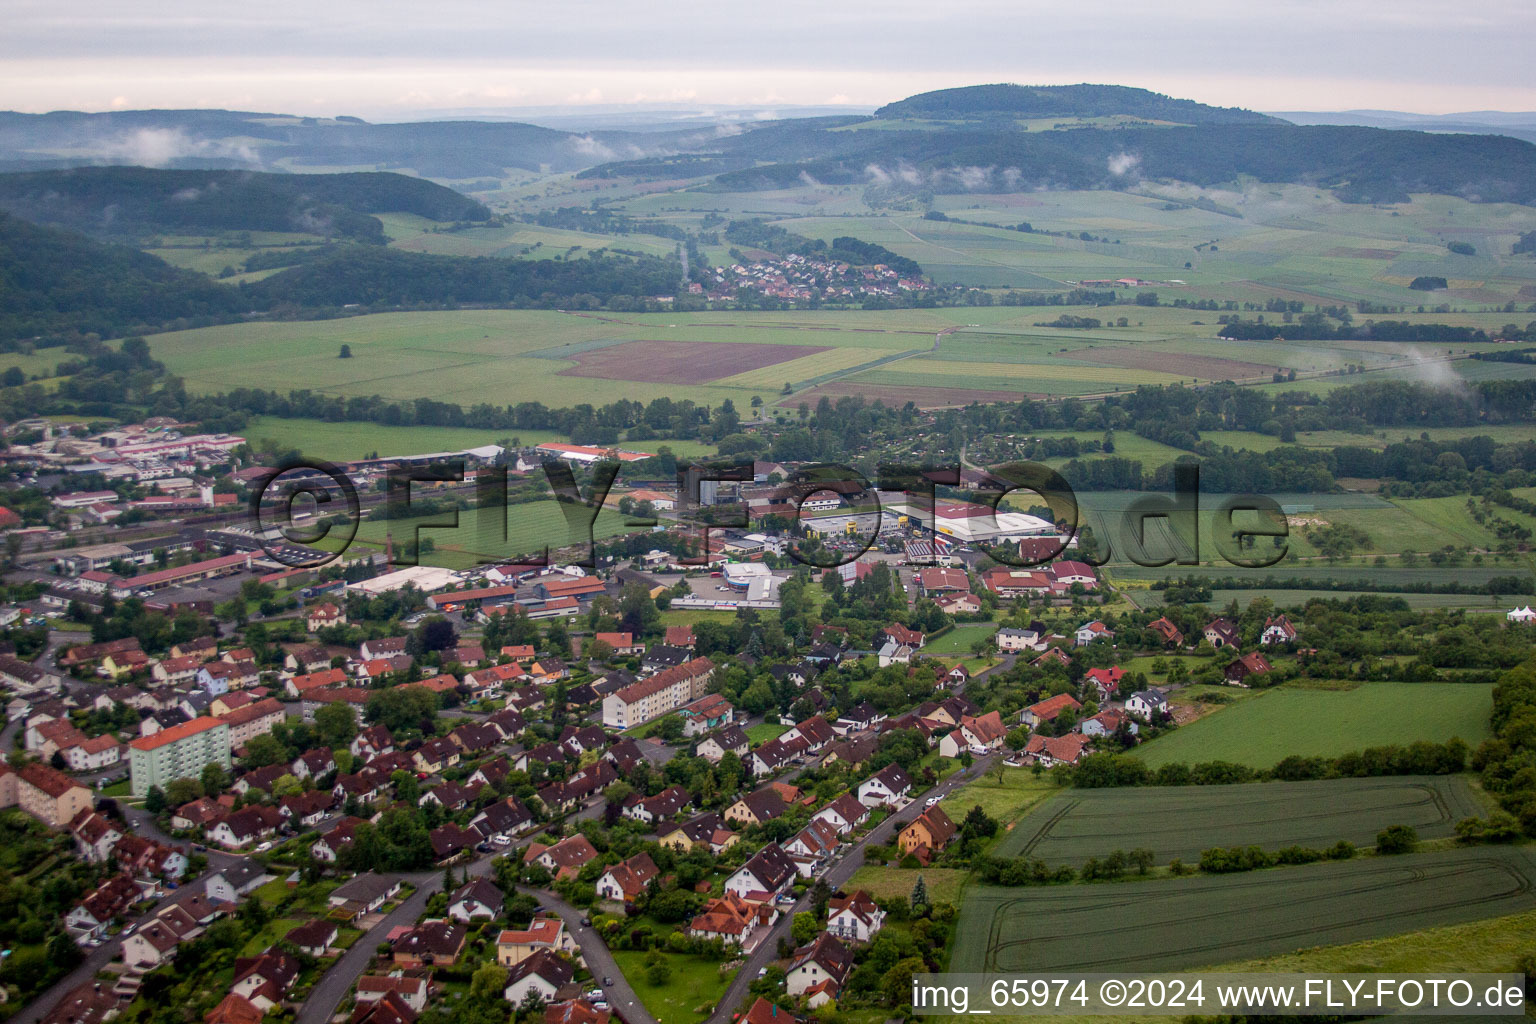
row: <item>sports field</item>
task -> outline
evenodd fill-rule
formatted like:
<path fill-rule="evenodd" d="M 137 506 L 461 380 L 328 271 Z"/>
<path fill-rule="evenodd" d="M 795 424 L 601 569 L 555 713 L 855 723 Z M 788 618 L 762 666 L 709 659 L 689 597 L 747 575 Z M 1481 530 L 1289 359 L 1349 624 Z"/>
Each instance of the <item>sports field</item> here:
<path fill-rule="evenodd" d="M 1473 747 L 1489 736 L 1490 685 L 1470 683 L 1400 683 L 1365 683 L 1348 690 L 1321 690 L 1282 686 L 1225 707 L 1135 748 L 1132 754 L 1154 767 L 1173 761 L 1194 762 L 1224 760 L 1266 769 L 1288 755 L 1335 756 L 1368 747 L 1425 740 L 1441 742 L 1457 736 Z"/>
<path fill-rule="evenodd" d="M 503 541 L 492 519 L 482 518 L 477 509 L 459 510 L 457 526 L 432 526 L 432 522 L 451 522 L 452 513 L 446 512 L 434 516 L 388 521 L 365 521 L 360 524 L 349 554 L 356 556 L 365 545 L 382 549 L 390 538 L 398 550 L 419 534 L 420 540 L 431 540 L 435 549 L 420 555 L 420 563 L 458 569 L 506 561 L 517 555 L 539 555 L 594 538 L 599 540 L 633 529 L 625 525 L 627 518 L 607 508 L 601 511 L 592 526 L 590 537 L 569 525 L 558 502 L 551 500 L 508 505 L 506 535 Z M 322 541 L 315 546 L 332 551 L 336 544 Z M 584 508 L 579 512 L 584 524 L 588 512 Z"/>
<path fill-rule="evenodd" d="M 1078 866 L 1090 858 L 1136 847 L 1151 849 L 1161 865 L 1178 858 L 1193 864 L 1207 848 L 1256 845 L 1270 851 L 1295 844 L 1322 849 L 1344 838 L 1358 845 L 1373 845 L 1376 833 L 1390 824 L 1410 824 L 1424 838 L 1450 836 L 1457 820 L 1483 812 L 1480 804 L 1463 778 L 1451 776 L 1350 779 L 1260 783 L 1225 786 L 1154 787 L 1067 790 L 1038 805 L 1017 824 L 996 849 L 999 856 L 1025 856 L 1051 864 Z"/>
<path fill-rule="evenodd" d="M 1019 888 L 968 886 L 950 969 L 959 972 L 1170 970 L 1290 952 L 1304 947 L 1360 941 L 1405 931 L 1517 913 L 1536 906 L 1536 858 L 1529 847 L 1485 847 L 1390 858 L 1372 857 L 1231 875 L 1200 876 L 1112 885 L 1080 885 Z"/>

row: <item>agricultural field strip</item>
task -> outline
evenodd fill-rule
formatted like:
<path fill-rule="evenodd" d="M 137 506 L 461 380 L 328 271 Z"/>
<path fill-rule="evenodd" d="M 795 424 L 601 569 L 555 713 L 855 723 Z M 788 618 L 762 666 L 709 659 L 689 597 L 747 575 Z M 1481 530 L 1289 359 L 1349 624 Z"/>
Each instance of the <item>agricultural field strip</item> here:
<path fill-rule="evenodd" d="M 1360 845 L 1373 845 L 1376 833 L 1389 824 L 1410 824 L 1425 838 L 1450 836 L 1456 821 L 1482 811 L 1464 781 L 1455 777 L 1405 777 L 1401 778 L 1328 780 L 1192 787 L 1138 787 L 1129 789 L 1071 790 L 1051 799 L 1022 819 L 998 848 L 999 855 L 1042 859 L 1052 866 L 1079 865 L 1090 857 L 1103 857 L 1116 848 L 1144 847 L 1152 850 L 1161 864 L 1177 858 L 1193 863 L 1206 847 L 1259 845 L 1267 850 L 1293 845 L 1323 848 L 1343 838 Z"/>
<path fill-rule="evenodd" d="M 1220 876 L 1199 876 L 1112 885 L 1015 888 L 968 887 L 950 970 L 1004 973 L 1055 970 L 1165 970 L 1196 967 L 1313 946 L 1354 941 L 1432 926 L 1514 913 L 1536 905 L 1532 882 L 1536 867 L 1529 846 L 1454 850 L 1390 858 L 1367 858 Z"/>

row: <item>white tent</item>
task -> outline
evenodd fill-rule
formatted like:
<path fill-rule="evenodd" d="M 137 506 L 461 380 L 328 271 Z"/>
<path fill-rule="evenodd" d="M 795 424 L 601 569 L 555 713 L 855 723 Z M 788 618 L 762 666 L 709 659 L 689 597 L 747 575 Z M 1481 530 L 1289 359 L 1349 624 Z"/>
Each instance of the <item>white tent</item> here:
<path fill-rule="evenodd" d="M 1507 621 L 1525 623 L 1536 622 L 1536 611 L 1534 611 L 1528 606 L 1511 610 L 1506 615 Z"/>

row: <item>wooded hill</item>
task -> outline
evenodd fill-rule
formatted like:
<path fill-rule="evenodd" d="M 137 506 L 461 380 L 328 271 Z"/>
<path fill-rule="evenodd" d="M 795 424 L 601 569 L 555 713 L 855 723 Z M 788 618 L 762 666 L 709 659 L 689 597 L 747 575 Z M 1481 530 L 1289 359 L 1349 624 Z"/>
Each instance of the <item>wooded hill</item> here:
<path fill-rule="evenodd" d="M 391 173 L 356 173 L 300 175 L 221 170 L 167 170 L 138 167 L 82 167 L 69 169 L 0 175 L 0 208 L 32 222 L 61 227 L 104 238 L 141 239 L 150 235 L 235 231 L 299 232 L 377 243 L 385 241 L 382 223 L 371 214 L 387 212 L 411 213 L 438 222 L 485 221 L 491 214 L 482 204 L 429 180 Z"/>
<path fill-rule="evenodd" d="M 1003 116 L 1021 119 L 1124 116 L 1186 124 L 1282 123 L 1278 118 L 1238 108 L 1216 107 L 1189 100 L 1179 99 L 1135 87 L 1085 84 L 1066 86 L 1026 86 L 1014 84 L 995 84 L 930 91 L 883 106 L 875 112 L 875 118 L 976 119 Z"/>

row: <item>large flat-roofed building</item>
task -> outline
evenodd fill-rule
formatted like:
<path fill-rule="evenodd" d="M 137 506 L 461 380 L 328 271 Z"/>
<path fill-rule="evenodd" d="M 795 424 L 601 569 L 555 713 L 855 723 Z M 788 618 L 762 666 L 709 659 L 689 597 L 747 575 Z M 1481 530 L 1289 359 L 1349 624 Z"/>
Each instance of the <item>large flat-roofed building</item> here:
<path fill-rule="evenodd" d="M 437 567 L 417 565 L 407 567 L 369 579 L 349 584 L 346 590 L 372 596 L 401 589 L 407 585 L 413 585 L 424 593 L 431 593 L 456 584 L 460 581 L 459 575 L 451 570 Z"/>
<path fill-rule="evenodd" d="M 132 792 L 135 797 L 144 797 L 152 786 L 163 789 L 172 780 L 185 777 L 196 778 L 208 763 L 217 763 L 226 768 L 231 767 L 231 741 L 230 728 L 227 722 L 204 716 L 160 731 L 150 736 L 132 740 L 129 745 Z"/>
<path fill-rule="evenodd" d="M 1012 512 L 997 512 L 985 505 L 961 502 L 957 503 L 940 503 L 935 506 L 932 527 L 936 534 L 952 537 L 964 543 L 993 541 L 1004 538 L 1016 538 L 1054 535 L 1057 531 L 1054 524 L 1038 517 L 1024 513 Z"/>
<path fill-rule="evenodd" d="M 125 598 L 139 591 L 156 591 L 230 575 L 252 568 L 253 555 L 249 553 L 237 553 L 155 571 L 126 579 L 114 578 L 110 585 L 113 596 L 120 599 Z"/>

